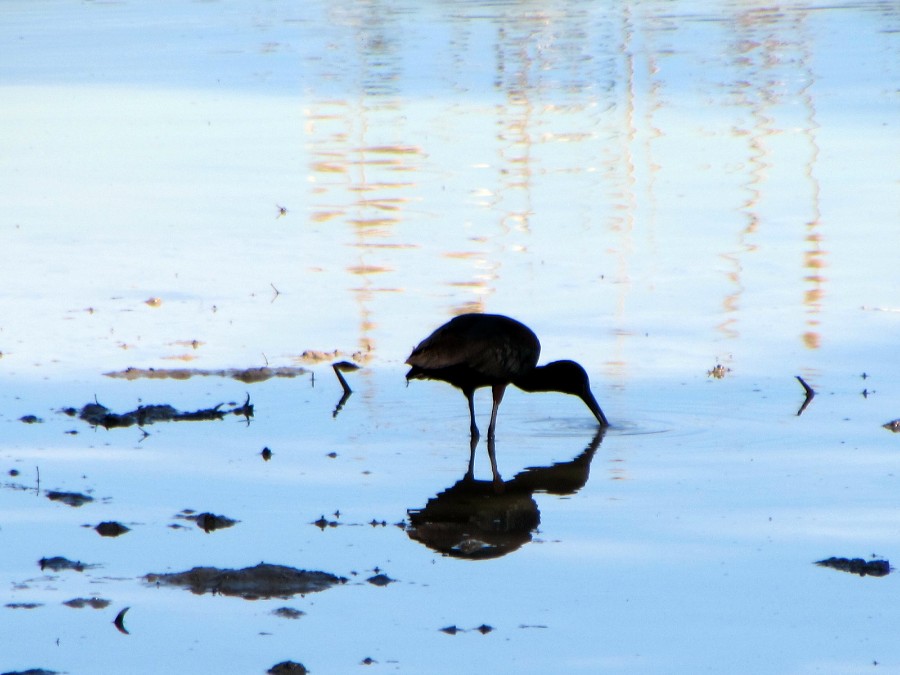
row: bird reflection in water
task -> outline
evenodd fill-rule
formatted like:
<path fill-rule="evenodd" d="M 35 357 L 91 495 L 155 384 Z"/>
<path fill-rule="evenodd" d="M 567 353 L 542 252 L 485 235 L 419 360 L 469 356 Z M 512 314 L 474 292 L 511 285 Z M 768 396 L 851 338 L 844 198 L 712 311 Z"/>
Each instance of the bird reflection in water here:
<path fill-rule="evenodd" d="M 593 457 L 603 438 L 606 429 L 601 427 L 586 448 L 571 461 L 555 463 L 549 466 L 527 468 L 508 481 L 502 481 L 496 468 L 494 439 L 488 438 L 488 448 L 494 476 L 492 481 L 476 480 L 473 473 L 474 455 L 478 440 L 473 438 L 468 470 L 461 480 L 429 500 L 422 509 L 408 509 L 409 522 L 407 532 L 409 537 L 446 556 L 475 560 L 493 559 L 509 554 L 530 541 L 540 522 L 540 512 L 533 496 L 535 492 L 561 496 L 572 495 L 579 491 L 587 482 Z"/>

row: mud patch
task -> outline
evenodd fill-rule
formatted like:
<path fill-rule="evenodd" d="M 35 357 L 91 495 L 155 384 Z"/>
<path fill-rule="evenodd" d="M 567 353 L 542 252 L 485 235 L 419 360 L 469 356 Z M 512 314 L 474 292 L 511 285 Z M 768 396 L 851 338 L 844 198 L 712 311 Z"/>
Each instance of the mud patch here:
<path fill-rule="evenodd" d="M 220 529 L 230 528 L 240 521 L 229 518 L 225 516 L 206 512 L 198 514 L 192 509 L 185 509 L 174 517 L 194 523 L 201 529 L 208 533 Z"/>
<path fill-rule="evenodd" d="M 64 605 L 73 608 L 79 609 L 87 607 L 95 609 L 104 609 L 110 605 L 110 601 L 105 599 L 93 597 L 91 598 L 76 598 L 63 602 Z"/>
<path fill-rule="evenodd" d="M 134 410 L 123 413 L 115 413 L 98 402 L 87 404 L 80 409 L 66 408 L 62 412 L 70 416 L 76 416 L 94 427 L 102 427 L 108 429 L 135 426 L 142 427 L 159 422 L 182 421 L 221 421 L 228 415 L 244 416 L 248 421 L 254 413 L 249 396 L 242 406 L 232 403 L 230 408 L 223 408 L 224 404 L 219 404 L 215 407 L 186 412 L 180 411 L 168 404 L 156 404 L 140 406 Z"/>
<path fill-rule="evenodd" d="M 289 661 L 285 661 L 275 665 L 266 672 L 270 675 L 306 675 L 309 671 L 300 663 Z"/>
<path fill-rule="evenodd" d="M 49 558 L 42 558 L 38 561 L 38 565 L 42 571 L 48 570 L 56 572 L 60 571 L 71 570 L 79 572 L 96 567 L 96 565 L 86 564 L 80 561 L 73 561 L 61 556 L 56 556 Z"/>
<path fill-rule="evenodd" d="M 381 573 L 368 578 L 367 582 L 372 585 L 381 587 L 386 586 L 396 581 L 385 574 Z"/>
<path fill-rule="evenodd" d="M 278 617 L 295 620 L 305 615 L 305 612 L 291 607 L 281 607 L 272 611 L 272 614 Z"/>
<path fill-rule="evenodd" d="M 827 559 L 818 561 L 814 564 L 845 572 L 856 574 L 860 576 L 873 576 L 880 577 L 887 576 L 891 570 L 890 563 L 886 560 L 873 560 L 867 561 L 861 558 L 850 559 L 846 558 L 831 557 Z"/>
<path fill-rule="evenodd" d="M 130 531 L 131 529 L 115 521 L 106 521 L 100 523 L 94 528 L 97 533 L 105 537 L 117 537 Z"/>
<path fill-rule="evenodd" d="M 57 491 L 46 491 L 45 496 L 52 501 L 58 501 L 73 507 L 79 507 L 85 504 L 93 501 L 93 497 L 81 493 Z"/>
<path fill-rule="evenodd" d="M 198 595 L 209 593 L 239 597 L 250 600 L 278 597 L 283 598 L 323 591 L 335 585 L 346 583 L 347 579 L 326 572 L 301 570 L 285 566 L 261 563 L 254 567 L 237 570 L 208 567 L 197 567 L 181 573 L 150 573 L 145 576 L 146 583 L 161 585 L 180 586 Z"/>

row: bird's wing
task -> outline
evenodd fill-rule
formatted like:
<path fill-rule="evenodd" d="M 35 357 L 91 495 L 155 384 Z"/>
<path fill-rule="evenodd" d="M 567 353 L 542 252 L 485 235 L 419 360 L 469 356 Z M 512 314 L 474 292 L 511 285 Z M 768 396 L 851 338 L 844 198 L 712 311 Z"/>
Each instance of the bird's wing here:
<path fill-rule="evenodd" d="M 491 378 L 508 381 L 517 374 L 534 367 L 537 363 L 541 345 L 532 331 L 523 325 L 504 317 L 476 315 L 463 315 L 436 330 L 415 348 L 405 363 L 424 369 L 436 369 L 462 365 Z"/>

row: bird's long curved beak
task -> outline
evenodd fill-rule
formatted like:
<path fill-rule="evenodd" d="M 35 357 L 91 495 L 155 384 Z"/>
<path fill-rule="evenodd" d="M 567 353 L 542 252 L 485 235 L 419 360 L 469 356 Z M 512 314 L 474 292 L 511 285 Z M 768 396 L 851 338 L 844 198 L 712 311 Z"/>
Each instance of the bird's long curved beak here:
<path fill-rule="evenodd" d="M 582 399 L 594 415 L 602 427 L 608 427 L 609 424 L 607 419 L 590 390 L 588 390 L 583 394 Z"/>

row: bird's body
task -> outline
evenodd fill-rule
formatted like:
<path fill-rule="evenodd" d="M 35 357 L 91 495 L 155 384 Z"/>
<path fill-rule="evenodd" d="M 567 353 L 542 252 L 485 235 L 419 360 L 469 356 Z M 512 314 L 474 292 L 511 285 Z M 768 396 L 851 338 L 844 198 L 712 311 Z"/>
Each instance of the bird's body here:
<path fill-rule="evenodd" d="M 525 325 L 506 316 L 486 314 L 465 314 L 456 317 L 437 329 L 414 349 L 406 362 L 411 367 L 406 379 L 431 379 L 445 381 L 462 390 L 469 403 L 472 437 L 479 436 L 474 413 L 474 393 L 476 389 L 491 386 L 493 394 L 493 405 L 488 437 L 493 438 L 496 425 L 497 410 L 507 385 L 512 384 L 526 391 L 556 391 L 580 396 L 603 427 L 609 425 L 592 394 L 587 375 L 580 365 L 571 361 L 559 361 L 537 368 L 540 351 L 540 343 L 536 335 Z"/>

